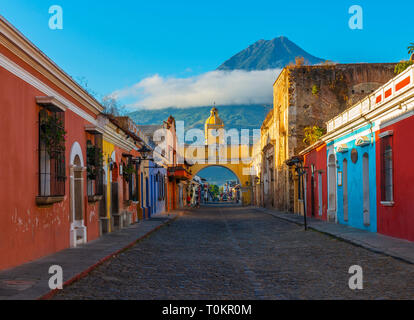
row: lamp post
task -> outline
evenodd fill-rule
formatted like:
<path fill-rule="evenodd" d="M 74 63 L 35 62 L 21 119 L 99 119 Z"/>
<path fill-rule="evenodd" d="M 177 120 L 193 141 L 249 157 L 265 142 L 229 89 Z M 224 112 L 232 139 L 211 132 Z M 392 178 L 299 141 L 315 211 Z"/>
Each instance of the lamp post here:
<path fill-rule="evenodd" d="M 149 154 L 152 150 L 145 145 L 140 149 L 138 151 L 141 156 L 139 157 L 133 158 L 134 161 L 138 163 L 139 166 L 144 159 L 144 161 L 148 158 Z"/>
<path fill-rule="evenodd" d="M 302 178 L 306 173 L 307 166 L 306 168 L 305 166 L 304 168 L 302 159 L 298 157 L 294 157 L 286 161 L 286 164 L 290 167 L 295 166 L 295 169 L 298 175 L 299 180 L 298 189 L 298 194 L 302 193 L 303 202 L 304 206 L 304 221 L 305 231 L 308 231 L 307 222 L 306 204 L 305 197 L 305 193 L 303 180 L 301 183 Z"/>

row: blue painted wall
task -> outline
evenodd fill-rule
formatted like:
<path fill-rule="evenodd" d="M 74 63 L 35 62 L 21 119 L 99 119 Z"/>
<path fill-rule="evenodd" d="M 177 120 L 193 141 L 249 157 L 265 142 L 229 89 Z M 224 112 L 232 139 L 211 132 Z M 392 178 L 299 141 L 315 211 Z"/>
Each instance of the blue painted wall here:
<path fill-rule="evenodd" d="M 158 200 L 159 191 L 162 186 L 158 182 L 156 178 L 157 174 L 161 174 L 163 182 L 167 174 L 167 170 L 164 168 L 156 168 L 156 164 L 151 161 L 149 163 L 149 180 L 150 184 L 149 191 L 150 189 L 149 202 L 150 210 L 151 214 L 163 213 L 165 210 L 165 199 Z"/>
<path fill-rule="evenodd" d="M 355 143 L 361 132 L 370 128 L 370 126 L 366 126 L 352 133 L 335 140 L 335 143 L 343 144 L 343 140 L 352 137 L 356 139 L 346 143 L 348 147 L 348 151 L 344 153 L 338 153 L 335 148 L 335 152 L 339 167 L 338 171 L 343 172 L 343 160 L 347 158 L 348 178 L 348 221 L 345 221 L 344 216 L 343 193 L 343 186 L 337 186 L 337 211 L 338 223 L 347 225 L 372 232 L 377 232 L 377 212 L 376 189 L 376 166 L 375 137 L 370 145 L 362 146 L 356 146 Z M 363 206 L 363 157 L 366 152 L 369 158 L 369 186 L 370 208 L 370 226 L 364 225 Z M 358 153 L 358 161 L 354 164 L 351 159 L 351 151 L 355 148 Z M 368 137 L 372 137 L 369 133 Z"/>

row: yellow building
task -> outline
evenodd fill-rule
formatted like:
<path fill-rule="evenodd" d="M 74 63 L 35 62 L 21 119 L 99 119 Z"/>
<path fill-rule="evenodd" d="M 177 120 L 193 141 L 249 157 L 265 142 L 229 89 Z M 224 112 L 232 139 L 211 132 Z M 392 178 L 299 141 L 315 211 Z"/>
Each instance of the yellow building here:
<path fill-rule="evenodd" d="M 119 173 L 119 166 L 124 152 L 128 152 L 128 153 L 137 148 L 133 141 L 129 137 L 128 135 L 106 117 L 101 115 L 98 120 L 99 124 L 103 131 L 103 135 L 104 185 L 104 190 L 105 208 L 106 216 L 100 216 L 101 234 L 105 233 L 112 232 L 114 228 L 114 218 L 113 213 L 120 208 L 120 200 L 118 197 L 118 192 L 114 193 L 113 188 L 121 189 L 117 181 Z M 116 177 L 112 176 L 116 173 Z"/>
<path fill-rule="evenodd" d="M 226 168 L 233 172 L 238 179 L 241 187 L 242 201 L 243 205 L 250 205 L 252 201 L 251 166 L 251 158 L 252 146 L 248 144 L 244 145 L 240 144 L 240 132 L 236 130 L 225 131 L 225 125 L 218 115 L 218 109 L 214 107 L 211 111 L 210 116 L 205 123 L 205 145 L 189 145 L 185 146 L 184 154 L 187 161 L 193 165 L 191 168 L 193 175 L 197 175 L 202 170 L 208 167 L 214 166 L 218 166 Z M 227 138 L 233 139 L 231 144 L 227 144 Z"/>

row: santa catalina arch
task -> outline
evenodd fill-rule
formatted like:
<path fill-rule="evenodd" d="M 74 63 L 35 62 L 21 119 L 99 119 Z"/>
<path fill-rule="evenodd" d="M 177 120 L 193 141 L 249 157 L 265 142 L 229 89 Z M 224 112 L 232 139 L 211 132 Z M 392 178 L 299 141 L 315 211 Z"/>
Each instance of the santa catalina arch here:
<path fill-rule="evenodd" d="M 211 111 L 210 117 L 205 121 L 205 145 L 199 145 L 195 144 L 191 145 L 185 145 L 184 149 L 185 160 L 192 165 L 192 171 L 193 175 L 197 175 L 201 171 L 206 168 L 213 166 L 217 166 L 226 168 L 232 172 L 238 178 L 241 187 L 242 201 L 243 205 L 250 205 L 252 197 L 251 168 L 251 157 L 252 147 L 248 142 L 244 144 L 240 144 L 240 136 L 233 140 L 229 137 L 241 134 L 234 130 L 226 131 L 224 123 L 220 118 L 218 114 L 218 109 L 214 107 Z"/>

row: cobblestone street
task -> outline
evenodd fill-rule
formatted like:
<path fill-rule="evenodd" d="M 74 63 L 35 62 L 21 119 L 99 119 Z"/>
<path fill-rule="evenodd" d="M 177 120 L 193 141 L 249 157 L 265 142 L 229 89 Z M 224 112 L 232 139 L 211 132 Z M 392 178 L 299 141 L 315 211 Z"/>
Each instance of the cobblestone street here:
<path fill-rule="evenodd" d="M 412 299 L 414 295 L 414 266 L 409 264 L 353 245 L 314 231 L 304 231 L 302 227 L 276 218 L 252 208 L 223 208 L 211 207 L 186 212 L 173 223 L 161 229 L 129 250 L 100 266 L 88 276 L 68 287 L 58 294 L 54 299 L 241 299 Z M 350 291 L 348 284 L 349 277 L 348 270 L 351 265 L 360 265 L 364 272 L 364 290 Z"/>

